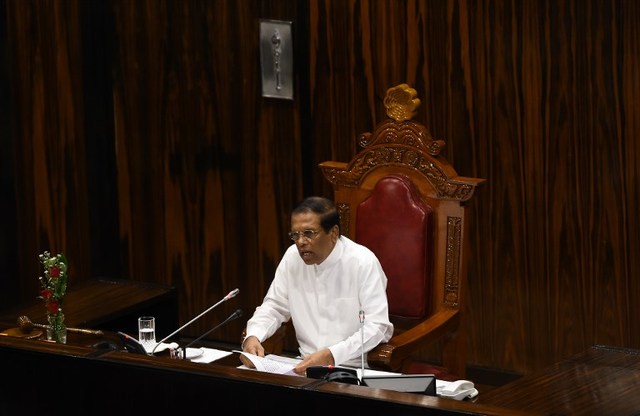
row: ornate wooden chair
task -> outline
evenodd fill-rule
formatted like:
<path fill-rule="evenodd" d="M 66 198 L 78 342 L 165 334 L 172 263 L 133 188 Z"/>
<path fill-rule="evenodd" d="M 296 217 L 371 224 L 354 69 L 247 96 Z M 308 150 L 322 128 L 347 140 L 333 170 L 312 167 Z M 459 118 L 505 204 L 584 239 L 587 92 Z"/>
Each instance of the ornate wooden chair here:
<path fill-rule="evenodd" d="M 440 154 L 445 141 L 434 139 L 426 127 L 412 119 L 420 102 L 414 89 L 403 84 L 388 90 L 384 101 L 389 119 L 378 124 L 373 133 L 362 134 L 358 142 L 363 149 L 348 163 L 329 161 L 320 164 L 321 170 L 334 189 L 334 198 L 340 213 L 342 234 L 370 248 L 378 257 L 388 278 L 387 290 L 391 319 L 395 326 L 394 334 L 388 343 L 381 344 L 368 354 L 368 364 L 375 369 L 406 373 L 426 371 L 416 368 L 415 354 L 433 343 L 440 356 L 440 366 L 446 369 L 444 374 L 455 374 L 456 378 L 464 378 L 466 365 L 466 342 L 463 324 L 467 252 L 465 240 L 467 235 L 467 209 L 465 205 L 483 179 L 461 177 Z"/>

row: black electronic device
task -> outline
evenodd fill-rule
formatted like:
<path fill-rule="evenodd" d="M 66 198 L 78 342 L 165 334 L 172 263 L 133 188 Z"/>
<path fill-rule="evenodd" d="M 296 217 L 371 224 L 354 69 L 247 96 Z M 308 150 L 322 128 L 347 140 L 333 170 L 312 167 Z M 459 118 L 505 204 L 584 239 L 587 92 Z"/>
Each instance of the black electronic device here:
<path fill-rule="evenodd" d="M 307 368 L 306 372 L 307 378 L 319 379 L 323 379 L 327 381 L 331 381 L 356 385 L 360 385 L 361 383 L 356 370 L 350 368 L 330 366 L 312 366 Z"/>
<path fill-rule="evenodd" d="M 365 376 L 361 381 L 358 376 L 357 370 L 352 368 L 329 366 L 312 366 L 307 368 L 306 373 L 307 377 L 315 379 L 324 379 L 324 380 L 384 389 L 403 392 L 418 393 L 436 397 L 436 379 L 434 375 L 428 374 L 385 374 Z"/>
<path fill-rule="evenodd" d="M 92 344 L 92 348 L 96 348 L 100 350 L 118 350 L 119 346 L 115 343 L 113 341 L 107 340 L 102 340 Z"/>
<path fill-rule="evenodd" d="M 147 355 L 147 352 L 142 344 L 138 340 L 123 332 L 118 331 L 117 333 L 125 348 L 128 352 L 133 353 Z"/>
<path fill-rule="evenodd" d="M 377 375 L 367 376 L 363 378 L 362 385 L 374 388 L 378 388 L 403 392 L 418 393 L 430 396 L 436 396 L 436 376 L 429 374 L 398 374 L 396 375 Z"/>

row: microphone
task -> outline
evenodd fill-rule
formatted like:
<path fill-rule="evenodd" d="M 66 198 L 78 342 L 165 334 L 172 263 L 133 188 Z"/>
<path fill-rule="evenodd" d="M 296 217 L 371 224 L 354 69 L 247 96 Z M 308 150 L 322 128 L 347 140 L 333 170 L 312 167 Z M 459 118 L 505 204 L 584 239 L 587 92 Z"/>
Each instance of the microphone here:
<path fill-rule="evenodd" d="M 361 326 L 360 330 L 361 334 L 361 377 L 358 379 L 357 370 L 351 368 L 328 366 L 311 366 L 307 368 L 306 375 L 307 377 L 317 379 L 323 379 L 327 381 L 332 381 L 350 384 L 366 386 L 364 379 L 364 371 L 365 367 L 364 360 L 364 332 L 363 332 L 365 316 L 364 311 L 360 309 L 359 314 L 359 319 Z"/>
<path fill-rule="evenodd" d="M 361 381 L 360 379 L 361 385 L 364 381 L 364 374 L 365 370 L 364 357 L 364 329 L 363 331 L 364 325 L 365 315 L 363 310 L 359 310 L 359 314 L 361 338 Z"/>
<path fill-rule="evenodd" d="M 230 321 L 234 320 L 242 316 L 243 312 L 242 309 L 238 309 L 223 321 L 191 342 L 184 347 L 184 351 L 183 358 L 186 359 L 186 352 L 188 347 L 189 347 L 218 328 Z"/>
<path fill-rule="evenodd" d="M 157 347 L 165 341 L 182 330 L 183 329 L 204 315 L 218 306 L 222 303 L 234 297 L 239 293 L 239 289 L 237 288 L 230 292 L 222 299 L 216 303 L 185 324 L 172 333 L 167 336 L 157 343 L 152 350 L 151 355 L 153 355 Z"/>

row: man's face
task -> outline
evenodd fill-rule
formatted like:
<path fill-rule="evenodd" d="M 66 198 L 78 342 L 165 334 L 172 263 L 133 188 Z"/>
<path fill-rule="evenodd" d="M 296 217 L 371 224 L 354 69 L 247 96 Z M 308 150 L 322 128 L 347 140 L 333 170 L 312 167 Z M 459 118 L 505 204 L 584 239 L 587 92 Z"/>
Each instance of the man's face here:
<path fill-rule="evenodd" d="M 323 230 L 320 224 L 320 215 L 313 213 L 301 213 L 292 215 L 291 220 L 291 231 L 299 233 L 299 238 L 295 242 L 301 257 L 305 263 L 309 265 L 322 263 L 328 257 L 336 243 L 338 238 L 338 227 L 334 226 L 328 233 Z M 313 233 L 313 237 L 308 238 L 301 234 L 310 229 Z"/>

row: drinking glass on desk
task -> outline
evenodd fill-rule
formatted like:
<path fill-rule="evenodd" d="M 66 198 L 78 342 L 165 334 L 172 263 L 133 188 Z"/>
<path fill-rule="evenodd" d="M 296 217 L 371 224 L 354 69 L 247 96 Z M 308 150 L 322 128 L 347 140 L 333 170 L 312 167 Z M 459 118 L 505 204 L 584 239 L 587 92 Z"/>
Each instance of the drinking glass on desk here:
<path fill-rule="evenodd" d="M 148 316 L 143 316 L 138 318 L 139 337 L 139 341 L 148 353 L 151 353 L 156 344 L 155 325 L 155 318 Z"/>

